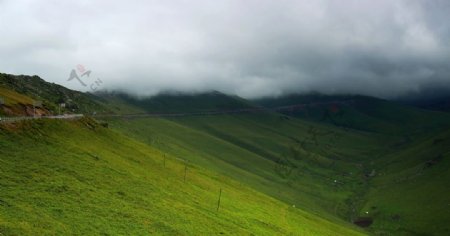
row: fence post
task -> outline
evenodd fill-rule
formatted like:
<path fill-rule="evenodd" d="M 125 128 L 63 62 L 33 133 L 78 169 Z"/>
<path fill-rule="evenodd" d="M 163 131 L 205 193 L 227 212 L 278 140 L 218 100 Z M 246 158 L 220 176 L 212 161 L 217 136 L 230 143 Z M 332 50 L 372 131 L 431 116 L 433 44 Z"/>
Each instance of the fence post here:
<path fill-rule="evenodd" d="M 184 179 L 184 183 L 186 181 L 187 167 L 187 163 L 185 160 L 185 166 Z"/>
<path fill-rule="evenodd" d="M 219 199 L 218 200 L 217 210 L 216 210 L 218 213 L 220 206 L 221 200 L 221 196 L 222 190 L 220 187 Z"/>
<path fill-rule="evenodd" d="M 166 166 L 166 156 L 167 155 L 163 154 L 164 156 L 163 165 L 165 169 Z"/>

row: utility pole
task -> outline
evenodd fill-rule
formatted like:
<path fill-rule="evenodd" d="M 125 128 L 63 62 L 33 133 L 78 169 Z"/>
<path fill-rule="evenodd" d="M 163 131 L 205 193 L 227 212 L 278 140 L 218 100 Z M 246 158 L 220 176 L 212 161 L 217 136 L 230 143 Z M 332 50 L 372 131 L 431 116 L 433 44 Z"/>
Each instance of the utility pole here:
<path fill-rule="evenodd" d="M 218 212 L 220 207 L 221 197 L 222 190 L 220 187 L 219 200 L 218 198 L 217 212 Z"/>

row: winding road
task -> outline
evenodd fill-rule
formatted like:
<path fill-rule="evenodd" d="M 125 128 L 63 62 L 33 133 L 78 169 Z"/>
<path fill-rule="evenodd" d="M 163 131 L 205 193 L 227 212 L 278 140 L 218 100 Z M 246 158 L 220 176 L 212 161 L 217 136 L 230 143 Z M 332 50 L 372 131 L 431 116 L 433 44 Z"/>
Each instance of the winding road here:
<path fill-rule="evenodd" d="M 196 116 L 216 115 L 231 114 L 247 113 L 264 112 L 268 112 L 291 111 L 298 110 L 306 107 L 328 105 L 334 104 L 345 105 L 349 105 L 355 101 L 350 100 L 348 101 L 339 101 L 319 102 L 277 107 L 271 108 L 259 107 L 251 108 L 247 108 L 228 110 L 219 110 L 203 111 L 195 112 L 173 113 L 147 113 L 125 114 L 96 114 L 92 117 L 105 118 L 112 118 L 116 117 L 121 118 L 132 118 L 155 117 L 173 117 Z M 32 116 L 10 117 L 0 117 L 0 122 L 14 122 L 23 120 L 42 119 L 78 119 L 85 116 L 83 114 L 64 114 L 66 115 L 50 116 Z"/>
<path fill-rule="evenodd" d="M 83 114 L 65 114 L 67 115 L 49 116 L 29 116 L 11 117 L 0 117 L 0 122 L 6 123 L 7 122 L 14 122 L 26 120 L 41 119 L 76 119 L 80 118 L 84 116 Z"/>

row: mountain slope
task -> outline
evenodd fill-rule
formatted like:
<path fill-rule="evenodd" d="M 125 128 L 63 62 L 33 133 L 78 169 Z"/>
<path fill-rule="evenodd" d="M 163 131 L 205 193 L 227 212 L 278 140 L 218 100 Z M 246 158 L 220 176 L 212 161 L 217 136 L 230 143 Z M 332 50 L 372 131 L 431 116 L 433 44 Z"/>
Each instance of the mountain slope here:
<path fill-rule="evenodd" d="M 125 105 L 129 107 L 133 107 L 137 111 L 149 113 L 177 113 L 194 112 L 217 111 L 223 111 L 250 108 L 254 108 L 254 105 L 244 99 L 234 96 L 229 96 L 219 92 L 210 92 L 194 94 L 176 93 L 164 93 L 151 97 L 139 98 L 122 93 L 113 92 L 113 93 L 100 92 L 96 94 L 101 97 L 106 101 L 109 101 L 109 106 L 113 106 L 117 104 Z"/>
<path fill-rule="evenodd" d="M 430 206 L 443 207 L 439 204 L 447 201 L 446 194 L 450 188 L 443 184 L 450 180 L 449 176 L 432 172 L 418 185 L 414 184 L 415 179 L 406 178 L 404 185 L 395 185 L 396 179 L 378 180 L 388 174 L 392 175 L 417 169 L 428 161 L 434 162 L 433 158 L 426 154 L 419 156 L 420 153 L 448 152 L 450 148 L 443 146 L 428 146 L 420 145 L 424 138 L 439 140 L 439 131 L 449 131 L 447 115 L 443 113 L 430 112 L 397 105 L 375 99 L 365 102 L 369 107 L 350 107 L 355 112 L 349 114 L 351 118 L 365 116 L 377 121 L 376 129 L 366 129 L 374 124 L 361 123 L 361 130 L 334 125 L 330 123 L 311 119 L 303 120 L 271 112 L 259 112 L 255 114 L 247 114 L 204 116 L 188 116 L 165 119 L 156 118 L 116 119 L 109 120 L 112 127 L 166 152 L 183 157 L 206 168 L 214 170 L 241 181 L 258 190 L 288 203 L 318 214 L 333 221 L 337 221 L 336 216 L 347 221 L 359 222 L 366 218 L 375 223 L 367 229 L 377 234 L 383 233 L 440 235 L 446 232 L 446 223 L 437 223 L 436 217 L 423 217 L 420 224 L 414 224 L 412 219 L 421 213 L 432 214 L 429 210 L 422 208 L 427 195 L 415 194 L 402 186 L 413 186 L 422 193 L 426 193 L 428 187 L 442 193 L 434 196 Z M 393 222 L 389 208 L 395 208 L 397 203 L 402 207 L 402 220 Z M 446 220 L 450 214 L 444 211 L 438 216 Z M 379 208 L 373 215 L 374 207 L 387 205 L 388 210 Z M 410 197 L 408 201 L 402 201 L 402 195 Z M 385 185 L 391 186 L 390 190 L 386 191 Z M 395 126 L 396 133 L 390 128 Z M 444 171 L 445 167 L 441 167 L 439 171 Z M 411 167 L 410 162 L 416 163 Z"/>
<path fill-rule="evenodd" d="M 378 172 L 371 183 L 371 187 L 365 199 L 367 199 L 361 212 L 369 212 L 369 216 L 375 218 L 373 227 L 374 231 L 380 234 L 389 232 L 398 235 L 448 235 L 450 231 L 448 224 L 442 224 L 438 222 L 450 222 L 450 171 L 450 129 L 431 135 L 425 135 L 410 143 L 398 146 L 395 151 L 375 160 L 371 167 Z"/>
<path fill-rule="evenodd" d="M 105 108 L 96 118 L 104 120 L 103 124 L 113 129 L 109 131 L 88 118 L 79 122 L 39 121 L 3 125 L 0 138 L 1 187 L 6 190 L 0 196 L 0 234 L 30 234 L 33 230 L 45 234 L 54 232 L 60 234 L 69 232 L 79 234 L 93 230 L 97 233 L 114 234 L 193 234 L 199 232 L 205 234 L 297 234 L 329 235 L 354 233 L 354 223 L 367 228 L 367 232 L 379 235 L 447 235 L 449 230 L 446 224 L 450 216 L 447 207 L 450 178 L 448 168 L 450 117 L 446 113 L 432 112 L 373 98 L 360 96 L 292 96 L 255 102 L 269 108 L 263 109 L 246 100 L 214 92 L 201 94 L 164 94 L 150 98 L 139 99 L 119 93 L 98 94 L 94 97 L 81 94 L 84 98 Z M 0 90 L 8 100 L 6 106 L 26 104 L 36 100 L 33 93 L 21 94 L 11 87 Z M 222 202 L 231 208 L 214 213 L 219 188 L 224 189 Z M 58 94 L 58 86 L 42 85 L 48 89 L 48 94 Z M 187 183 L 183 182 L 185 165 L 183 160 L 187 161 Z M 238 111 L 246 111 L 231 114 L 226 112 L 207 113 L 211 111 Z M 167 224 L 163 219 L 176 218 L 173 224 Z M 127 114 L 156 114 L 154 117 Z M 99 219 L 90 223 L 85 218 Z M 167 157 L 165 166 L 162 152 Z M 236 198 L 226 200 L 225 196 Z"/>
<path fill-rule="evenodd" d="M 376 151 L 378 139 L 363 133 L 349 132 L 342 129 L 327 127 L 309 123 L 294 119 L 286 120 L 284 116 L 268 113 L 266 114 L 249 114 L 193 117 L 181 117 L 170 119 L 147 118 L 126 120 L 116 119 L 107 120 L 110 126 L 166 152 L 185 158 L 206 168 L 213 170 L 241 181 L 258 190 L 288 203 L 336 220 L 336 215 L 350 221 L 354 216 L 350 211 L 354 192 L 360 192 L 364 186 L 364 170 L 361 165 L 373 156 L 367 150 Z M 310 132 L 321 132 L 316 136 Z"/>
<path fill-rule="evenodd" d="M 31 121 L 0 125 L 0 163 L 0 233 L 4 235 L 69 234 L 168 234 L 172 235 L 199 234 L 237 234 L 282 235 L 296 234 L 307 235 L 359 235 L 360 233 L 319 218 L 311 214 L 280 202 L 255 191 L 235 181 L 188 163 L 186 181 L 183 181 L 184 177 L 185 164 L 173 156 L 168 155 L 164 164 L 163 154 L 155 149 L 103 127 L 88 118 L 73 122 L 49 120 Z M 218 196 L 221 188 L 222 194 L 219 212 L 216 211 Z"/>
<path fill-rule="evenodd" d="M 35 112 L 38 114 L 51 114 L 45 107 L 37 107 L 37 110 L 34 106 L 34 100 L 27 96 L 21 94 L 9 89 L 0 86 L 0 116 L 32 116 Z"/>
<path fill-rule="evenodd" d="M 351 95 L 346 96 L 340 95 L 330 96 L 315 94 L 313 95 L 292 95 L 276 98 L 270 98 L 255 100 L 254 102 L 258 104 L 269 108 L 280 107 L 287 107 L 284 109 L 278 110 L 284 114 L 312 121 L 330 124 L 336 126 L 372 132 L 383 133 L 394 135 L 400 134 L 405 135 L 413 135 L 417 133 L 440 130 L 444 125 L 448 129 L 450 116 L 442 113 L 423 110 L 380 99 L 365 96 Z"/>
<path fill-rule="evenodd" d="M 36 105 L 42 108 L 53 114 L 56 114 L 60 112 L 59 103 L 65 103 L 65 106 L 61 112 L 77 113 L 86 113 L 90 114 L 93 112 L 110 112 L 110 109 L 106 108 L 99 100 L 99 98 L 91 94 L 81 92 L 68 89 L 60 85 L 49 83 L 37 76 L 13 75 L 0 73 L 0 87 L 3 91 L 7 90 L 18 93 L 31 99 L 32 101 L 28 99 L 24 105 L 33 105 L 33 103 L 40 101 L 43 105 Z M 4 94 L 0 94 L 0 96 L 5 96 Z M 10 97 L 6 97 L 7 101 Z"/>

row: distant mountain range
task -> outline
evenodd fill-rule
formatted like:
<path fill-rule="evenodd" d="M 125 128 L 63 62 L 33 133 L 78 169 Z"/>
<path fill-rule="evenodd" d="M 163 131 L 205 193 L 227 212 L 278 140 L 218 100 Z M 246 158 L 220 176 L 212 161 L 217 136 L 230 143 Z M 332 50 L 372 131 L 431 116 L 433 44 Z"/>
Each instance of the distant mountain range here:
<path fill-rule="evenodd" d="M 18 114 L 28 114 L 26 110 L 34 103 L 38 103 L 43 113 L 55 113 L 62 112 L 95 114 L 109 114 L 173 112 L 190 112 L 239 109 L 261 107 L 273 108 L 300 105 L 309 105 L 309 109 L 303 109 L 299 107 L 290 110 L 286 109 L 281 112 L 317 119 L 321 116 L 325 120 L 332 112 L 333 114 L 351 106 L 360 110 L 376 103 L 383 103 L 382 99 L 356 95 L 332 95 L 310 94 L 302 95 L 294 94 L 273 98 L 263 98 L 252 100 L 248 100 L 235 96 L 231 96 L 215 91 L 194 94 L 182 93 L 164 93 L 150 97 L 138 97 L 121 92 L 98 92 L 94 94 L 75 91 L 53 83 L 49 83 L 37 76 L 13 75 L 0 73 L 0 87 L 4 91 L 0 91 L 0 96 L 5 104 L 15 107 L 14 111 Z M 433 110 L 450 111 L 450 96 L 444 96 L 440 92 L 441 96 L 412 96 L 396 99 L 396 103 Z M 315 109 L 311 109 L 313 105 L 317 107 L 329 107 L 323 111 L 328 114 L 317 113 Z M 60 104 L 64 104 L 62 111 Z M 11 90 L 8 93 L 5 89 Z"/>
<path fill-rule="evenodd" d="M 407 105 L 414 106 L 424 109 L 428 109 L 432 110 L 450 112 L 450 88 L 447 86 L 443 86 L 439 87 L 431 87 L 425 88 L 418 92 L 412 93 L 396 98 L 395 100 L 402 103 Z"/>

